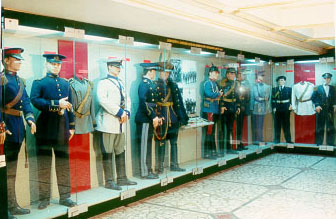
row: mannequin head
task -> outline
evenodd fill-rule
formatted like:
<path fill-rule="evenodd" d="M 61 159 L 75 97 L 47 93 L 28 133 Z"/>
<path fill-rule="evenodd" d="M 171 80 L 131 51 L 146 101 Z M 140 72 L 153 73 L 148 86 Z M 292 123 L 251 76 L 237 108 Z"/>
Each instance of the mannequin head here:
<path fill-rule="evenodd" d="M 279 86 L 284 86 L 286 81 L 286 77 L 284 76 L 279 76 L 279 78 L 278 76 L 276 80 Z"/>
<path fill-rule="evenodd" d="M 51 73 L 55 75 L 58 75 L 61 69 L 61 65 L 62 65 L 61 63 L 47 62 L 46 61 L 46 65 L 47 73 Z"/>
<path fill-rule="evenodd" d="M 52 73 L 50 74 L 58 75 L 61 69 L 62 64 L 62 60 L 66 58 L 65 56 L 58 54 L 45 54 L 42 56 L 46 58 L 46 65 L 47 73 Z"/>
<path fill-rule="evenodd" d="M 226 75 L 227 79 L 233 81 L 234 80 L 236 76 L 236 72 L 234 68 L 228 68 L 226 72 Z"/>
<path fill-rule="evenodd" d="M 21 66 L 21 60 L 13 57 L 6 57 L 5 56 L 4 61 L 5 70 L 12 72 L 18 72 L 20 70 Z"/>
<path fill-rule="evenodd" d="M 258 82 L 262 83 L 264 80 L 264 75 L 265 77 L 264 71 L 260 71 L 262 72 L 258 72 L 257 75 L 257 82 Z"/>
<path fill-rule="evenodd" d="M 160 79 L 164 80 L 162 81 L 167 81 L 169 77 L 170 73 L 170 71 L 160 71 L 159 74 Z"/>
<path fill-rule="evenodd" d="M 322 76 L 324 79 L 326 85 L 329 85 L 331 81 L 332 75 L 331 73 L 324 73 Z"/>
<path fill-rule="evenodd" d="M 107 66 L 108 72 L 109 74 L 115 77 L 118 77 L 120 73 L 122 65 L 122 60 L 117 60 L 113 59 L 115 60 L 110 60 L 107 62 Z"/>
<path fill-rule="evenodd" d="M 212 64 L 212 65 L 209 70 L 209 79 L 215 81 L 217 80 L 219 75 L 219 71 L 217 67 Z"/>
<path fill-rule="evenodd" d="M 17 72 L 20 70 L 22 61 L 23 59 L 22 55 L 21 55 L 24 50 L 21 48 L 9 48 L 4 50 L 4 61 L 3 61 L 5 69 L 8 71 L 13 72 Z"/>
<path fill-rule="evenodd" d="M 151 70 L 147 70 L 144 76 L 152 80 L 154 80 L 156 75 L 156 70 L 154 69 L 149 69 Z"/>

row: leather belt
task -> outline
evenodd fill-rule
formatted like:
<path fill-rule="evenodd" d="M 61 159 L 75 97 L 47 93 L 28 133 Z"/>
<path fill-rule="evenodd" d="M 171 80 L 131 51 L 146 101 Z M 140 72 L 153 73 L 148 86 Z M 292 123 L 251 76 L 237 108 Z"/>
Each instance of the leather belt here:
<path fill-rule="evenodd" d="M 311 100 L 312 99 L 307 99 L 305 100 L 300 100 L 302 101 L 298 100 L 298 102 L 306 102 Z"/>
<path fill-rule="evenodd" d="M 236 102 L 236 99 L 230 99 L 224 98 L 222 99 L 226 102 Z"/>
<path fill-rule="evenodd" d="M 85 114 L 83 114 L 76 112 L 74 112 L 74 115 L 79 118 L 83 118 L 89 115 L 90 115 L 90 111 Z"/>
<path fill-rule="evenodd" d="M 2 112 L 9 115 L 21 117 L 23 115 L 23 111 L 12 109 L 2 109 Z"/>
<path fill-rule="evenodd" d="M 291 101 L 288 99 L 286 100 L 275 100 L 276 103 L 289 103 Z"/>
<path fill-rule="evenodd" d="M 219 101 L 221 99 L 217 98 L 213 98 L 215 99 L 209 98 L 203 98 L 206 100 L 211 101 L 209 102 Z"/>
<path fill-rule="evenodd" d="M 173 106 L 173 102 L 167 102 L 161 103 L 163 102 L 157 102 L 157 105 L 160 106 L 168 107 Z"/>

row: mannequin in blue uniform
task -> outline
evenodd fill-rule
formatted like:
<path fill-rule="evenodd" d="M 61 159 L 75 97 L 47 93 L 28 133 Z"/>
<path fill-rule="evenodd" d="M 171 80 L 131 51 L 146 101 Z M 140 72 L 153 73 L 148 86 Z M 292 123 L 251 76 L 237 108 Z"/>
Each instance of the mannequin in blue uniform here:
<path fill-rule="evenodd" d="M 31 133 L 34 134 L 36 130 L 35 122 L 29 98 L 26 91 L 23 79 L 18 76 L 17 73 L 20 69 L 23 58 L 21 54 L 24 50 L 20 48 L 10 48 L 4 50 L 5 55 L 4 62 L 5 70 L 2 77 L 2 107 L 3 118 L 8 134 L 4 142 L 4 146 L 7 165 L 7 177 L 8 199 L 8 207 L 10 214 L 15 215 L 29 214 L 31 210 L 21 208 L 16 201 L 15 184 L 18 155 L 23 141 L 25 137 L 25 127 L 23 118 L 26 120 L 31 129 Z"/>
<path fill-rule="evenodd" d="M 323 144 L 325 129 L 326 127 L 327 145 L 334 146 L 335 137 L 334 114 L 336 111 L 336 92 L 334 86 L 330 85 L 332 74 L 330 73 L 325 73 L 321 76 L 324 78 L 324 84 L 316 87 L 314 91 L 312 96 L 312 100 L 315 106 L 316 116 L 316 143 L 319 147 L 319 145 Z"/>
<path fill-rule="evenodd" d="M 156 83 L 154 81 L 158 67 L 158 63 L 143 63 L 139 65 L 141 65 L 144 69 L 142 80 L 139 85 L 138 89 L 139 103 L 139 107 L 136 114 L 135 119 L 137 130 L 137 139 L 138 147 L 140 147 L 140 165 L 141 177 L 147 179 L 157 179 L 159 175 L 153 173 L 152 166 L 152 148 L 153 132 L 158 126 L 161 121 L 157 115 L 156 108 L 156 104 L 158 95 Z"/>
<path fill-rule="evenodd" d="M 204 151 L 204 159 L 217 159 L 216 149 L 215 130 L 216 125 L 219 118 L 219 114 L 220 112 L 219 107 L 220 97 L 224 94 L 220 90 L 218 86 L 217 81 L 219 75 L 219 71 L 216 66 L 212 65 L 209 70 L 209 79 L 205 81 L 204 86 L 203 106 L 202 111 L 202 117 L 210 121 L 214 122 L 214 124 L 209 126 L 205 127 L 205 137 L 203 149 Z"/>
<path fill-rule="evenodd" d="M 70 199 L 70 180 L 69 157 L 69 140 L 73 137 L 75 125 L 74 120 L 74 115 L 72 111 L 72 94 L 70 86 L 67 80 L 59 77 L 59 73 L 61 69 L 62 60 L 67 57 L 57 54 L 45 54 L 42 56 L 46 58 L 46 66 L 47 72 L 46 76 L 41 79 L 34 81 L 31 90 L 31 100 L 33 105 L 41 112 L 37 120 L 36 142 L 38 151 L 37 153 L 40 203 L 37 209 L 45 209 L 50 203 L 50 178 L 52 155 L 52 149 L 54 149 L 57 180 L 60 197 L 59 204 L 69 207 L 73 207 L 77 204 Z"/>
<path fill-rule="evenodd" d="M 11 48 L 9 49 L 5 49 L 5 57 L 4 61 L 5 69 L 2 90 L 3 99 L 2 104 L 2 112 L 4 116 L 4 120 L 8 134 L 5 141 L 4 145 L 7 162 L 7 175 L 8 197 L 8 206 L 10 214 L 18 214 L 18 215 L 31 213 L 28 209 L 24 209 L 19 206 L 16 201 L 15 184 L 16 173 L 18 153 L 19 153 L 22 143 L 25 137 L 25 128 L 22 116 L 22 114 L 30 127 L 31 125 L 31 133 L 34 134 L 36 130 L 35 122 L 30 104 L 30 100 L 26 92 L 24 81 L 16 74 L 20 69 L 23 49 L 19 48 Z"/>
<path fill-rule="evenodd" d="M 289 87 L 285 87 L 286 77 L 284 76 L 279 76 L 276 80 L 278 84 L 278 86 L 273 88 L 272 91 L 272 108 L 274 113 L 275 131 L 275 135 L 274 142 L 279 144 L 280 140 L 281 128 L 282 128 L 287 143 L 292 143 L 291 139 L 290 126 L 290 113 L 292 109 L 291 103 L 292 89 Z"/>

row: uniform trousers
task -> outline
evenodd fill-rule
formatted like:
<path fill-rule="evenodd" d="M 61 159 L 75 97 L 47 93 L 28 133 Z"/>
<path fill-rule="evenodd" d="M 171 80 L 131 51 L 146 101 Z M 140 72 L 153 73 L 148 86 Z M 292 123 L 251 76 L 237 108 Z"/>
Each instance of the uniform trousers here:
<path fill-rule="evenodd" d="M 56 139 L 55 143 L 49 142 L 50 144 L 38 145 L 38 151 L 37 156 L 38 166 L 39 188 L 39 196 L 41 201 L 45 200 L 49 201 L 50 197 L 50 188 L 51 184 L 50 179 L 51 169 L 52 155 L 52 151 L 54 151 L 55 157 L 55 163 L 57 179 L 57 182 L 60 198 L 62 200 L 70 197 L 70 179 L 69 156 L 69 145 L 67 144 L 60 145 Z"/>
<path fill-rule="evenodd" d="M 335 137 L 334 117 L 334 112 L 329 110 L 323 110 L 319 112 L 321 113 L 316 113 L 316 144 L 319 145 L 323 144 L 324 135 L 325 131 L 325 127 L 326 127 L 327 145 L 334 145 Z"/>

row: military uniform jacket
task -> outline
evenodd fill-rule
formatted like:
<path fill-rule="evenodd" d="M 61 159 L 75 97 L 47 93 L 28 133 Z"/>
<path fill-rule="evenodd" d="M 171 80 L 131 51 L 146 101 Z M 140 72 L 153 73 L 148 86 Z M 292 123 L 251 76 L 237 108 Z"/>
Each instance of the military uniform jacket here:
<path fill-rule="evenodd" d="M 108 77 L 99 81 L 97 87 L 97 97 L 100 107 L 96 116 L 96 120 L 97 124 L 96 130 L 107 133 L 116 134 L 120 134 L 125 132 L 125 123 L 120 125 L 120 118 L 125 111 L 130 117 L 130 111 L 128 110 L 131 104 L 130 99 L 126 94 L 123 84 L 120 79 L 111 75 L 106 76 Z"/>
<path fill-rule="evenodd" d="M 314 86 L 312 83 L 308 82 L 298 82 L 300 83 L 295 84 L 292 89 L 292 107 L 294 112 L 298 115 L 311 115 L 315 114 L 315 108 L 313 103 L 311 99 L 314 90 Z"/>
<path fill-rule="evenodd" d="M 163 122 L 168 124 L 177 123 L 178 121 L 178 117 L 173 106 L 174 106 L 174 102 L 177 106 L 178 103 L 178 99 L 176 91 L 173 91 L 171 86 L 172 84 L 171 83 L 167 83 L 163 80 L 159 79 L 157 83 L 158 89 L 157 88 L 158 94 L 158 100 L 157 104 L 158 112 L 158 116 L 164 118 Z M 175 95 L 175 98 L 173 98 L 173 95 Z"/>
<path fill-rule="evenodd" d="M 240 108 L 239 96 L 238 92 L 239 86 L 238 82 L 229 80 L 228 79 L 224 79 L 219 82 L 219 89 L 223 91 L 223 94 L 221 98 L 220 99 L 220 108 L 225 107 L 226 107 L 227 111 L 235 113 L 236 112 L 238 108 Z"/>
<path fill-rule="evenodd" d="M 37 126 L 36 137 L 39 144 L 48 144 L 49 141 L 56 141 L 62 144 L 67 144 L 70 135 L 69 130 L 71 129 L 75 129 L 74 116 L 72 111 L 64 110 L 63 114 L 61 113 L 61 109 L 59 105 L 59 100 L 63 98 L 68 97 L 68 101 L 72 104 L 72 94 L 71 89 L 69 83 L 66 79 L 61 78 L 57 75 L 47 73 L 45 77 L 39 80 L 34 80 L 31 91 L 31 101 L 34 106 L 41 112 L 37 120 Z"/>
<path fill-rule="evenodd" d="M 334 113 L 333 112 L 335 106 L 336 108 L 336 98 L 335 87 L 331 85 L 329 85 L 329 92 L 327 97 L 324 87 L 322 86 L 324 85 L 319 85 L 315 90 L 313 93 L 312 98 L 312 100 L 316 107 L 320 106 L 322 109 L 322 111 L 326 111 Z"/>
<path fill-rule="evenodd" d="M 204 86 L 204 92 L 203 107 L 202 112 L 210 113 L 219 114 L 219 107 L 220 95 L 220 91 L 218 86 L 216 82 L 209 79 L 210 80 L 205 81 Z"/>
<path fill-rule="evenodd" d="M 250 88 L 249 82 L 246 80 L 245 80 L 237 82 L 239 83 L 238 91 L 237 91 L 238 93 L 240 105 L 240 108 L 241 112 L 239 113 L 249 114 L 250 108 Z"/>
<path fill-rule="evenodd" d="M 157 116 L 155 111 L 156 107 L 156 103 L 158 99 L 158 95 L 156 83 L 155 83 L 151 80 L 145 77 L 143 77 L 143 78 L 139 85 L 138 89 L 139 105 L 135 118 L 135 122 L 140 123 L 152 123 L 153 119 Z"/>
<path fill-rule="evenodd" d="M 289 108 L 291 104 L 292 90 L 290 87 L 285 87 L 285 85 L 281 91 L 279 86 L 278 86 L 274 88 L 272 90 L 272 109 L 276 108 L 275 109 L 280 112 L 289 111 Z"/>
<path fill-rule="evenodd" d="M 95 112 L 92 95 L 93 85 L 89 80 L 85 78 L 81 80 L 77 76 L 69 80 L 72 92 L 73 102 L 73 107 L 75 118 L 75 134 L 84 134 L 92 132 L 96 126 Z"/>
<path fill-rule="evenodd" d="M 168 87 L 170 88 L 173 102 L 173 108 L 174 112 L 176 112 L 178 120 L 182 125 L 187 125 L 188 123 L 189 118 L 186 112 L 186 110 L 183 103 L 183 99 L 179 87 L 178 89 L 178 85 L 171 79 L 168 79 Z"/>
<path fill-rule="evenodd" d="M 253 114 L 260 115 L 264 115 L 271 112 L 271 108 L 270 104 L 271 98 L 271 86 L 263 83 L 257 83 L 253 86 L 252 90 L 251 101 L 251 107 Z"/>
<path fill-rule="evenodd" d="M 22 111 L 26 121 L 32 120 L 31 121 L 35 122 L 29 98 L 26 91 L 24 81 L 14 73 L 6 71 L 4 77 L 2 77 L 2 81 L 7 83 L 2 84 L 1 91 L 2 89 L 1 102 L 1 108 L 3 120 L 6 124 L 6 128 L 13 134 L 11 135 L 6 135 L 6 141 L 16 143 L 22 143 L 25 137 L 25 129 L 24 122 L 22 116 L 17 116 L 4 113 L 4 109 L 12 109 L 18 111 Z M 18 93 L 22 93 L 21 98 L 17 100 L 15 105 L 10 106 L 13 100 L 17 97 Z M 20 89 L 21 85 L 23 87 Z"/>

